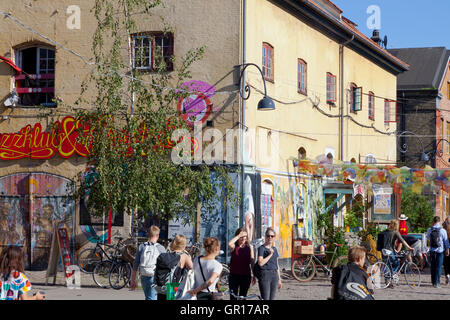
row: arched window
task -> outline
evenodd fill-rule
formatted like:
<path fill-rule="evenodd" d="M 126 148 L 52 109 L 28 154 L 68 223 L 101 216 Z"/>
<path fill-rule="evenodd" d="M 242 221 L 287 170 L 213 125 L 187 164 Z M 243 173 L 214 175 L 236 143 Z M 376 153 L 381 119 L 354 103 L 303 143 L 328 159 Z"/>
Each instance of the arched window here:
<path fill-rule="evenodd" d="M 305 148 L 301 147 L 298 150 L 298 159 L 301 160 L 305 160 L 307 155 L 306 152 Z"/>
<path fill-rule="evenodd" d="M 19 104 L 23 106 L 40 106 L 52 107 L 57 106 L 53 100 L 54 98 L 55 87 L 54 83 L 55 77 L 55 49 L 51 47 L 40 45 L 34 45 L 15 50 L 16 64 L 22 69 L 22 73 L 14 77 L 15 83 L 15 89 L 19 97 Z"/>

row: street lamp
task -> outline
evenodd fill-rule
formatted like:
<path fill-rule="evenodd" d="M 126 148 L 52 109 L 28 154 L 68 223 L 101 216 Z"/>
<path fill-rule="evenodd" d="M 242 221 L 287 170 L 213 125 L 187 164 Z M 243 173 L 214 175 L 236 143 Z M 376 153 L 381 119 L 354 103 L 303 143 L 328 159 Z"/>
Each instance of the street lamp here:
<path fill-rule="evenodd" d="M 430 158 L 426 152 L 425 152 L 423 143 L 419 136 L 412 132 L 408 131 L 404 131 L 398 135 L 399 143 L 399 152 L 406 154 L 408 150 L 408 144 L 404 141 L 401 145 L 400 143 L 400 139 L 402 139 L 407 136 L 412 136 L 418 139 L 420 143 L 421 147 L 421 151 L 419 154 L 418 161 L 423 162 L 427 162 L 431 159 Z"/>
<path fill-rule="evenodd" d="M 244 64 L 234 66 L 239 68 L 243 67 L 240 72 L 239 81 L 239 89 L 240 95 L 243 100 L 248 100 L 250 96 L 250 92 L 251 90 L 249 85 L 245 84 L 244 88 L 242 88 L 241 84 L 245 69 L 250 66 L 255 66 L 260 72 L 263 81 L 264 87 L 264 96 L 259 102 L 257 107 L 259 111 L 264 111 L 275 110 L 275 106 L 274 102 L 271 98 L 267 96 L 267 92 L 266 83 L 263 72 L 259 66 L 253 63 L 248 63 Z"/>

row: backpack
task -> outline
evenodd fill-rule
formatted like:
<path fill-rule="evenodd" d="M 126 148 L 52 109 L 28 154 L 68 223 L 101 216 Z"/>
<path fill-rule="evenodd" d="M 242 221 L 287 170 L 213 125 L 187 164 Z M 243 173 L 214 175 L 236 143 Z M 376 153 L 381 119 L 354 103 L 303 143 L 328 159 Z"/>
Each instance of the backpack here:
<path fill-rule="evenodd" d="M 433 248 L 437 248 L 439 247 L 441 242 L 440 237 L 440 228 L 432 228 L 432 229 L 430 232 L 430 247 Z"/>
<path fill-rule="evenodd" d="M 334 300 L 374 300 L 373 296 L 368 290 L 365 278 L 359 273 L 354 271 L 347 265 L 342 265 L 335 268 L 340 270 L 339 278 L 335 284 L 334 295 Z"/>
<path fill-rule="evenodd" d="M 141 253 L 140 258 L 140 272 L 142 276 L 146 276 L 153 277 L 156 265 L 157 259 L 160 253 L 157 246 L 160 244 L 155 243 L 147 242 L 143 244 L 144 248 Z"/>
<path fill-rule="evenodd" d="M 167 283 L 176 282 L 180 282 L 182 275 L 182 271 L 178 266 L 181 257 L 179 253 L 175 252 L 166 252 L 168 253 L 163 253 L 159 255 L 157 259 L 154 277 L 154 282 L 156 286 L 161 288 L 166 286 Z"/>
<path fill-rule="evenodd" d="M 376 250 L 378 251 L 382 251 L 383 249 L 387 249 L 391 250 L 392 248 L 392 242 L 393 232 L 389 230 L 385 230 L 385 231 L 378 233 L 377 237 L 377 241 Z"/>

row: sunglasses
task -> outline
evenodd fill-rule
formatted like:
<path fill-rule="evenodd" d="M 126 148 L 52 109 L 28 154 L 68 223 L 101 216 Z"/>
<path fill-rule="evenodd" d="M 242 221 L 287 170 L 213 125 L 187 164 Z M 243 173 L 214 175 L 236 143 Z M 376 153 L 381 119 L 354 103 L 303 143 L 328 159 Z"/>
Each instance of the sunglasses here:
<path fill-rule="evenodd" d="M 274 238 L 276 236 L 274 235 L 266 235 L 266 237 L 270 238 Z"/>

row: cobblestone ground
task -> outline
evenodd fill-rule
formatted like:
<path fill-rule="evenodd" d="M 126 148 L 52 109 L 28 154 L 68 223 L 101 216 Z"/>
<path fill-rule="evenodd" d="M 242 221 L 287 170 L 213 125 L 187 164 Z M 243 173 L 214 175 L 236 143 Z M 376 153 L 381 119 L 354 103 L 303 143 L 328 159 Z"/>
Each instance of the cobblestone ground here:
<path fill-rule="evenodd" d="M 119 290 L 98 288 L 92 279 L 91 275 L 81 274 L 81 290 L 70 290 L 65 287 L 62 273 L 59 271 L 56 281 L 56 285 L 53 285 L 53 278 L 49 278 L 49 285 L 45 287 L 45 271 L 35 272 L 26 272 L 33 286 L 33 292 L 37 290 L 42 290 L 46 292 L 47 300 L 143 300 L 143 292 L 139 286 L 135 291 L 131 291 L 127 288 Z M 325 300 L 330 294 L 331 285 L 329 280 L 321 273 L 310 282 L 300 283 L 291 276 L 289 271 L 283 271 L 283 288 L 276 294 L 276 300 Z M 442 288 L 433 288 L 430 282 L 430 275 L 427 273 L 421 276 L 422 283 L 419 288 L 413 289 L 403 284 L 399 285 L 392 289 L 380 289 L 375 291 L 375 300 L 450 300 L 450 286 L 446 286 L 444 276 L 441 280 Z M 249 294 L 259 294 L 258 286 L 254 285 L 250 290 Z"/>

